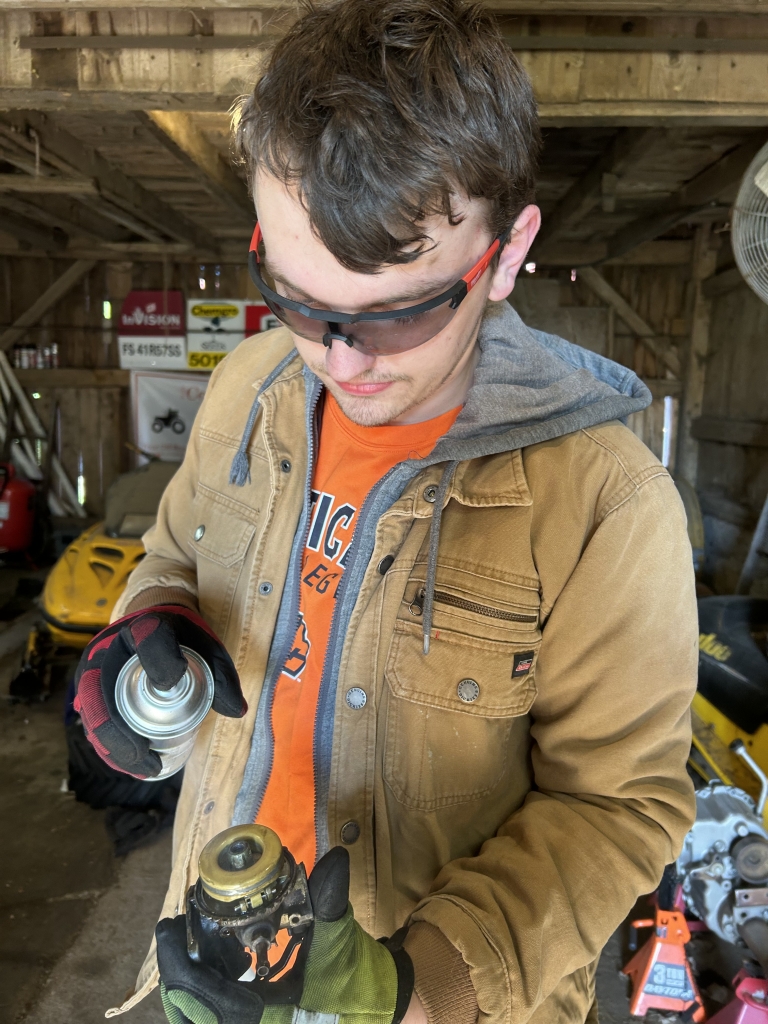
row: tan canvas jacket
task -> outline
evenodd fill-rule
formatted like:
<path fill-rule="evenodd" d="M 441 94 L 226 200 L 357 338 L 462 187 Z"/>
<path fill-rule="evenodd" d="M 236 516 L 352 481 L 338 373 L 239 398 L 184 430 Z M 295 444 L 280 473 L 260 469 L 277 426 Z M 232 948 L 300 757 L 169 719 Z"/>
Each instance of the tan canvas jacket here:
<path fill-rule="evenodd" d="M 685 765 L 690 743 L 689 706 L 696 684 L 697 631 L 691 554 L 681 502 L 666 471 L 628 428 L 615 421 L 457 464 L 443 503 L 430 651 L 424 656 L 419 596 L 425 585 L 429 531 L 442 464 L 420 471 L 377 523 L 374 546 L 346 634 L 338 677 L 327 811 L 328 840 L 335 845 L 346 822 L 358 822 L 361 836 L 350 849 L 353 909 L 361 925 L 377 937 L 414 923 L 410 947 L 429 1016 L 441 1024 L 473 1017 L 492 1024 L 573 1024 L 586 1020 L 594 999 L 594 971 L 601 948 L 640 894 L 654 890 L 665 865 L 675 859 L 694 816 L 694 800 Z M 234 657 L 250 709 L 241 721 L 208 715 L 185 774 L 175 825 L 173 869 L 163 915 L 183 913 L 185 891 L 197 878 L 197 857 L 207 840 L 233 823 L 233 807 L 241 787 L 294 535 L 306 493 L 305 377 L 298 356 L 264 389 L 248 449 L 250 484 L 235 488 L 228 475 L 255 393 L 292 344 L 283 328 L 241 344 L 214 372 L 181 468 L 164 494 L 156 526 L 145 537 L 148 555 L 135 572 L 115 614 L 171 599 L 195 604 Z M 151 949 L 132 998 L 110 1015 L 132 1007 L 158 982 Z M 361 710 L 349 707 L 343 697 L 351 686 L 363 687 L 369 699 Z M 513 678 L 515 654 L 535 653 L 532 671 Z M 473 679 L 480 693 L 470 704 L 459 699 L 457 687 Z"/>

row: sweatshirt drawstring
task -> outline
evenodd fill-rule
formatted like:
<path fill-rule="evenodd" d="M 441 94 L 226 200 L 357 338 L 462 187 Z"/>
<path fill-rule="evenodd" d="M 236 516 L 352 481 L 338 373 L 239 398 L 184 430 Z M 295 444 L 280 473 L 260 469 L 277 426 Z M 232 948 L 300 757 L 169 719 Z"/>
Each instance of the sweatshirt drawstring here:
<path fill-rule="evenodd" d="M 425 656 L 429 654 L 437 565 L 440 529 L 445 498 L 452 479 L 459 462 L 453 461 L 446 465 L 436 492 L 429 536 L 429 543 L 423 611 L 423 650 Z"/>
<path fill-rule="evenodd" d="M 429 544 L 423 612 L 423 648 L 425 656 L 429 654 L 440 529 L 445 498 L 459 461 L 452 461 L 446 464 L 436 492 L 429 536 Z M 297 356 L 294 349 L 279 363 L 263 382 L 253 402 L 238 449 L 233 459 L 230 470 L 229 483 L 241 487 L 250 482 L 250 471 L 248 457 L 248 447 L 260 406 L 261 395 L 270 386 L 283 370 Z"/>
<path fill-rule="evenodd" d="M 238 449 L 231 464 L 229 479 L 230 484 L 241 487 L 250 482 L 250 471 L 247 451 L 260 405 L 260 398 L 264 391 L 270 386 L 283 370 L 297 356 L 297 352 L 294 348 L 273 370 L 264 381 L 258 391 L 251 408 Z"/>

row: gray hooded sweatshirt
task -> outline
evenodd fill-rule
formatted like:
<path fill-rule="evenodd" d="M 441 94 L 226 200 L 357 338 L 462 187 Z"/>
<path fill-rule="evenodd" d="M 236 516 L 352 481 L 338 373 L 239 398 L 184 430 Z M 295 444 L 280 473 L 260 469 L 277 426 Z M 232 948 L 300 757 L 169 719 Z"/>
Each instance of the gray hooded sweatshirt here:
<path fill-rule="evenodd" d="M 441 516 L 451 479 L 459 462 L 523 448 L 611 420 L 621 419 L 650 405 L 651 393 L 631 370 L 553 335 L 528 328 L 508 302 L 488 303 L 478 336 L 480 356 L 464 406 L 453 425 L 425 459 L 400 462 L 372 488 L 361 507 L 336 599 L 317 706 L 314 742 L 316 805 L 315 810 L 317 857 L 322 856 L 330 847 L 326 826 L 337 678 L 347 629 L 374 546 L 377 521 L 401 495 L 409 481 L 429 465 L 445 464 L 433 506 L 423 612 L 424 650 L 428 654 Z M 307 444 L 309 453 L 304 506 L 295 537 L 252 739 L 250 755 L 233 816 L 233 824 L 252 822 L 257 817 L 271 772 L 273 749 L 271 710 L 275 690 L 299 622 L 300 569 L 311 515 L 310 491 L 315 462 L 315 412 L 323 387 L 318 378 L 305 366 Z M 248 482 L 247 446 L 256 420 L 260 396 L 296 357 L 295 349 L 267 376 L 253 404 L 229 480 L 240 487 Z"/>

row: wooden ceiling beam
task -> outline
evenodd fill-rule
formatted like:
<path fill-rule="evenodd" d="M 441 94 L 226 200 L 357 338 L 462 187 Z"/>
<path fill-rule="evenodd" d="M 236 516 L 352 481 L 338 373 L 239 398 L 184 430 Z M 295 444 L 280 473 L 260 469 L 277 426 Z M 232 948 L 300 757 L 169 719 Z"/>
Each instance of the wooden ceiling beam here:
<path fill-rule="evenodd" d="M 246 186 L 200 129 L 194 123 L 190 115 L 181 111 L 152 110 L 145 112 L 137 112 L 136 116 L 148 131 L 191 172 L 198 184 L 210 195 L 225 206 L 241 220 L 245 218 L 249 224 L 255 223 L 255 211 Z"/>
<path fill-rule="evenodd" d="M 637 19 L 632 32 L 620 32 L 620 25 L 642 6 L 629 0 L 591 4 L 532 2 L 505 4 L 489 4 L 503 14 L 529 17 L 501 17 L 502 27 L 532 79 L 544 125 L 755 125 L 768 123 L 768 100 L 753 84 L 765 79 L 768 13 L 765 0 L 744 0 L 744 8 L 756 16 L 738 20 L 739 0 L 708 0 L 664 2 L 648 0 L 647 7 L 668 21 Z M 181 35 L 173 20 L 168 23 L 177 35 L 156 35 L 162 22 L 145 22 L 155 35 L 140 35 L 132 13 L 136 0 L 112 0 L 103 7 L 114 11 L 109 35 L 36 36 L 32 11 L 46 8 L 27 8 L 0 0 L 0 108 L 81 111 L 226 111 L 235 97 L 251 88 L 265 50 L 259 44 L 280 33 L 295 14 L 295 5 L 260 0 L 258 9 L 222 0 L 207 4 L 206 36 Z M 681 14 L 708 7 L 718 17 L 706 17 L 703 38 L 694 38 L 691 25 L 681 22 Z M 61 11 L 93 10 L 100 0 L 55 0 L 48 7 Z M 604 24 L 567 16 L 568 11 L 599 15 L 602 8 Z M 72 18 L 73 30 L 90 32 L 92 23 L 79 15 Z M 548 18 L 537 36 L 530 19 L 544 14 L 565 16 Z M 190 10 L 187 1 L 161 0 L 161 7 Z M 233 43 L 245 42 L 252 48 L 226 53 Z M 20 49 L 18 38 L 26 38 L 33 49 Z M 190 32 L 201 26 L 189 18 Z"/>
<path fill-rule="evenodd" d="M 768 53 L 768 36 L 703 38 L 683 35 L 625 35 L 551 34 L 534 36 L 520 33 L 503 32 L 505 40 L 514 51 L 611 51 L 615 52 Z M 262 34 L 253 36 L 203 35 L 97 35 L 21 36 L 18 41 L 20 49 L 37 51 L 94 50 L 102 51 L 127 50 L 190 50 L 204 52 L 215 50 L 245 50 L 269 47 L 280 38 L 274 34 Z"/>
<path fill-rule="evenodd" d="M 724 11 L 723 0 L 535 0 L 489 0 L 487 7 L 504 14 L 596 14 L 624 16 L 631 15 L 722 15 Z M 70 11 L 123 10 L 136 8 L 136 0 L 35 0 L 34 9 L 38 11 Z M 250 6 L 246 0 L 195 0 L 194 9 L 215 11 L 245 9 Z M 728 0 L 727 10 L 730 15 L 765 13 L 765 3 L 761 0 Z M 143 0 L 141 7 L 147 9 L 190 10 L 189 0 Z M 258 8 L 262 10 L 284 10 L 292 12 L 295 8 L 284 0 L 258 0 Z M 19 0 L 0 0 L 0 10 L 18 10 Z"/>
<path fill-rule="evenodd" d="M 739 181 L 756 154 L 766 141 L 764 134 L 758 133 L 691 180 L 656 211 L 651 211 L 629 223 L 607 241 L 607 259 L 620 257 L 642 243 L 655 238 L 717 201 L 721 194 Z"/>
<path fill-rule="evenodd" d="M 564 100 L 547 96 L 548 90 L 537 88 L 539 117 L 543 127 L 763 127 L 768 124 L 768 101 L 752 89 L 750 98 L 732 97 L 724 89 L 720 100 L 701 99 L 693 95 L 676 99 L 649 99 L 647 94 L 617 100 L 615 95 L 602 99 L 575 98 Z M 0 75 L 0 111 L 22 111 L 84 113 L 124 113 L 142 110 L 177 110 L 190 112 L 227 112 L 240 89 L 220 93 L 201 87 L 196 90 L 149 90 L 121 86 L 120 90 L 92 88 L 4 87 Z M 243 90 L 250 86 L 242 81 Z M 534 87 L 539 86 L 534 75 Z"/>
<path fill-rule="evenodd" d="M 257 49 L 273 45 L 280 37 L 274 34 L 264 34 L 249 36 L 208 35 L 146 35 L 20 36 L 19 47 L 23 50 L 76 50 L 91 49 L 103 51 L 120 50 L 191 50 L 203 52 L 213 50 L 240 50 Z"/>
<path fill-rule="evenodd" d="M 193 223 L 105 160 L 101 155 L 58 127 L 41 112 L 29 112 L 23 115 L 11 115 L 11 122 L 18 130 L 29 126 L 37 133 L 41 154 L 56 160 L 60 168 L 66 172 L 95 180 L 101 197 L 100 210 L 114 221 L 132 229 L 142 224 L 141 234 L 159 241 L 164 234 L 175 240 L 189 242 L 202 250 L 215 251 L 218 246 L 213 236 L 206 230 Z"/>
<path fill-rule="evenodd" d="M 539 267 L 565 267 L 573 269 L 586 266 L 605 263 L 609 265 L 679 266 L 690 264 L 692 247 L 690 240 L 653 240 L 644 243 L 623 256 L 609 260 L 606 242 L 575 242 L 567 241 L 551 245 L 536 262 Z"/>
<path fill-rule="evenodd" d="M 559 234 L 572 228 L 587 216 L 601 199 L 604 175 L 608 173 L 619 176 L 636 160 L 638 154 L 645 150 L 655 136 L 655 129 L 633 129 L 629 128 L 621 130 L 605 151 L 592 164 L 583 176 L 575 181 L 555 207 L 544 219 L 533 250 L 535 259 L 541 259 L 551 241 Z"/>
<path fill-rule="evenodd" d="M 0 174 L 0 192 L 26 193 L 31 194 L 82 195 L 98 195 L 98 188 L 94 179 L 58 176 L 39 176 L 24 174 Z"/>

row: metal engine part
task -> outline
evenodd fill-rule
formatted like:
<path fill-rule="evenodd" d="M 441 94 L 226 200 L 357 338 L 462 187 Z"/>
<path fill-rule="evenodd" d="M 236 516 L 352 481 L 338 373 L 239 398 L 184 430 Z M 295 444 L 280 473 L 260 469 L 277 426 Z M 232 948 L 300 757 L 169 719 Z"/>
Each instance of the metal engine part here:
<path fill-rule="evenodd" d="M 304 965 L 300 950 L 293 969 L 279 981 L 271 980 L 281 973 L 311 929 L 314 919 L 304 865 L 296 863 L 275 832 L 261 825 L 234 826 L 218 834 L 204 848 L 199 859 L 199 879 L 188 891 L 186 904 L 187 922 L 187 946 L 190 957 L 216 969 L 232 980 L 241 980 L 251 970 L 256 981 L 270 982 L 271 992 L 279 985 L 286 990 L 286 998 L 290 1001 L 289 986 L 297 984 Z M 271 966 L 267 955 L 281 929 L 288 931 L 289 941 L 279 961 Z"/>
<path fill-rule="evenodd" d="M 743 790 L 715 782 L 696 793 L 697 808 L 696 821 L 687 836 L 677 864 L 677 870 L 685 902 L 689 910 L 704 922 L 709 929 L 732 944 L 740 938 L 748 939 L 751 926 L 742 931 L 748 921 L 768 921 L 768 834 L 756 812 L 756 804 Z"/>

